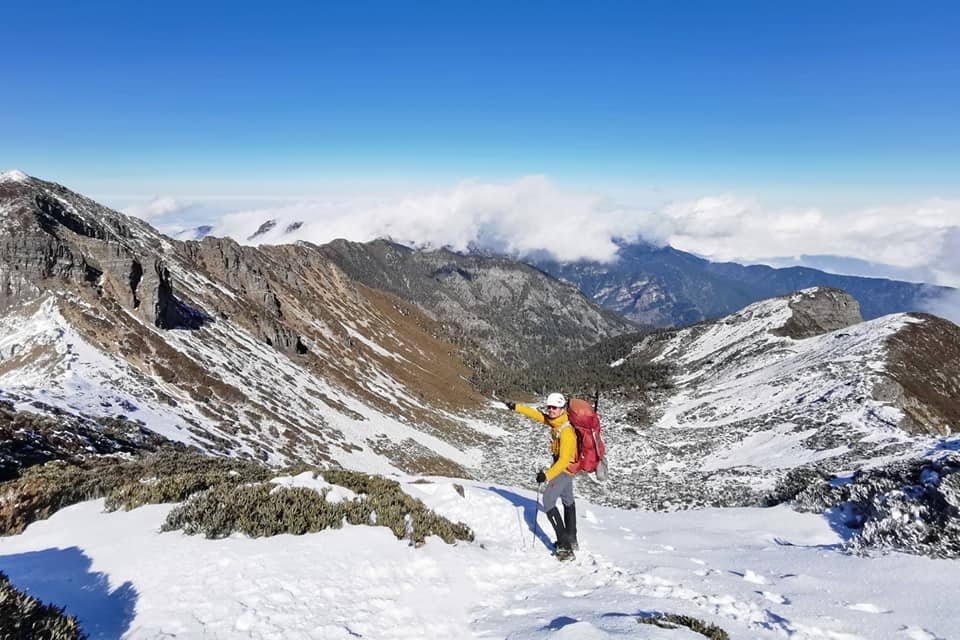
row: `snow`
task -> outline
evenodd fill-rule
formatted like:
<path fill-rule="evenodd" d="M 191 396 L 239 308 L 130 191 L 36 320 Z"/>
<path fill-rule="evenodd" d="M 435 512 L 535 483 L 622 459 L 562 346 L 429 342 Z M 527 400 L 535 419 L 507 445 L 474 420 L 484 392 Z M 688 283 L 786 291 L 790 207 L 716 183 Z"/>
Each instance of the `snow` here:
<path fill-rule="evenodd" d="M 787 508 L 706 510 L 663 513 L 624 511 L 578 501 L 581 549 L 576 560 L 560 564 L 549 556 L 546 518 L 540 512 L 536 532 L 530 528 L 535 495 L 523 489 L 435 478 L 425 483 L 402 477 L 404 489 L 450 519 L 464 521 L 476 531 L 476 542 L 452 546 L 432 537 L 419 549 L 397 540 L 385 527 L 350 526 L 308 535 L 252 539 L 238 535 L 218 541 L 158 530 L 171 505 L 146 506 L 130 512 L 104 513 L 102 500 L 76 504 L 12 537 L 0 538 L 0 567 L 18 587 L 77 616 L 91 638 L 518 638 L 703 638 L 687 630 L 667 630 L 635 622 L 639 615 L 661 612 L 693 616 L 725 629 L 733 638 L 860 639 L 947 638 L 960 624 L 954 598 L 960 585 L 956 562 L 896 554 L 867 558 L 842 554 L 837 547 L 847 533 L 823 516 L 793 512 Z M 280 482 L 307 482 L 301 475 Z"/>
<path fill-rule="evenodd" d="M 45 403 L 77 414 L 102 415 L 112 411 L 149 424 L 151 430 L 175 441 L 188 441 L 184 421 L 176 412 L 159 404 L 145 402 L 136 383 L 138 372 L 121 360 L 98 349 L 85 340 L 60 313 L 56 298 L 48 296 L 28 319 L 13 314 L 0 318 L 0 361 L 27 355 L 28 360 L 0 376 L 0 384 L 5 391 L 21 391 L 27 396 L 40 399 Z M 28 401 L 14 404 L 17 409 L 36 411 L 36 407 Z"/>
<path fill-rule="evenodd" d="M 817 451 L 805 448 L 801 445 L 806 439 L 815 434 L 817 430 L 794 431 L 794 424 L 783 424 L 766 431 L 751 434 L 738 442 L 713 454 L 705 459 L 701 467 L 705 472 L 748 465 L 765 469 L 789 468 L 842 454 L 848 449 L 844 446 Z"/>
<path fill-rule="evenodd" d="M 18 170 L 11 170 L 0 173 L 0 182 L 25 182 L 29 180 L 29 176 Z"/>
<path fill-rule="evenodd" d="M 327 502 L 334 503 L 346 500 L 351 500 L 358 496 L 356 493 L 344 487 L 327 482 L 321 477 L 314 477 L 313 472 L 307 471 L 295 476 L 280 476 L 270 481 L 278 486 L 274 491 L 284 488 L 292 488 L 296 487 L 313 489 L 319 493 L 325 494 Z"/>
<path fill-rule="evenodd" d="M 142 420 L 151 430 L 173 440 L 190 443 L 208 451 L 215 440 L 230 442 L 234 454 L 253 455 L 255 446 L 268 449 L 267 462 L 278 465 L 290 462 L 282 453 L 286 441 L 273 433 L 283 434 L 291 424 L 320 426 L 324 428 L 301 431 L 302 436 L 337 448 L 337 459 L 347 468 L 379 473 L 393 473 L 399 471 L 386 458 L 365 445 L 381 436 L 396 444 L 411 440 L 465 467 L 477 467 L 484 452 L 477 447 L 462 449 L 370 406 L 316 374 L 305 369 L 229 320 L 216 321 L 197 331 L 171 331 L 164 333 L 166 344 L 211 371 L 216 371 L 221 382 L 243 391 L 247 404 L 264 410 L 257 416 L 243 410 L 232 418 L 236 431 L 230 431 L 185 391 L 92 345 L 62 316 L 57 296 L 48 296 L 29 311 L 23 308 L 0 319 L 0 362 L 8 365 L 0 377 L 0 388 L 15 400 L 15 408 L 36 412 L 34 400 L 73 413 L 95 416 L 122 414 L 133 420 Z M 366 376 L 358 379 L 363 386 L 394 404 L 424 406 L 402 384 L 369 361 Z M 155 400 L 155 389 L 176 399 L 176 406 Z M 326 397 L 354 412 L 348 416 L 324 401 Z M 10 361 L 24 354 L 32 354 L 16 367 L 9 367 Z M 468 425 L 470 419 L 449 414 L 449 418 Z M 157 330 L 131 314 L 148 332 Z M 343 448 L 341 442 L 356 445 Z"/>
<path fill-rule="evenodd" d="M 886 340 L 907 325 L 923 321 L 903 314 L 895 314 L 802 340 L 774 335 L 770 330 L 782 327 L 792 314 L 785 297 L 758 302 L 716 323 L 681 330 L 667 344 L 657 360 L 678 362 L 681 374 L 676 377 L 677 392 L 669 399 L 655 426 L 668 431 L 683 428 L 724 430 L 753 421 L 755 425 L 765 425 L 762 430 L 742 437 L 704 458 L 703 469 L 712 470 L 748 465 L 763 468 L 786 468 L 845 454 L 845 446 L 825 448 L 803 444 L 824 425 L 833 424 L 850 434 L 851 440 L 901 442 L 905 447 L 911 436 L 897 427 L 903 416 L 899 409 L 874 397 L 873 388 L 882 374 Z M 913 438 L 911 447 L 920 452 L 931 446 L 929 439 Z M 805 425 L 792 424 L 791 417 L 804 416 Z"/>

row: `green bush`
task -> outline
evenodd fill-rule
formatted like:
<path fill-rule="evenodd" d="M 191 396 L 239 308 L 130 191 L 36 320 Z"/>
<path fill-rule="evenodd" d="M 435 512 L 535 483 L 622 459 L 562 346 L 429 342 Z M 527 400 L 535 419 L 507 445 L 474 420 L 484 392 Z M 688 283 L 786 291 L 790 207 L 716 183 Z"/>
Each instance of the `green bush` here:
<path fill-rule="evenodd" d="M 6 575 L 0 572 L 0 637 L 4 640 L 82 640 L 87 637 L 81 630 L 75 617 L 65 615 L 62 609 L 52 605 L 45 604 L 36 599 L 17 590 L 9 581 Z"/>
<path fill-rule="evenodd" d="M 18 533 L 34 520 L 45 518 L 71 504 L 104 496 L 107 510 L 132 509 L 145 504 L 185 502 L 169 514 L 163 530 L 181 529 L 190 534 L 202 533 L 215 539 L 238 531 L 253 537 L 270 536 L 282 533 L 301 534 L 349 524 L 373 524 L 389 527 L 398 539 L 407 538 L 419 546 L 428 535 L 437 535 L 450 545 L 457 540 L 473 540 L 473 533 L 462 523 L 455 524 L 427 509 L 423 503 L 406 494 L 397 482 L 382 477 L 335 469 L 322 471 L 325 481 L 351 489 L 359 498 L 330 504 L 323 495 L 309 488 L 283 488 L 267 482 L 275 473 L 299 473 L 308 469 L 304 467 L 277 472 L 255 462 L 206 456 L 198 453 L 169 452 L 132 459 L 101 458 L 75 463 L 58 461 L 32 467 L 16 479 L 0 484 L 0 534 Z"/>
<path fill-rule="evenodd" d="M 139 479 L 114 487 L 106 500 L 105 507 L 111 511 L 122 508 L 128 510 L 147 504 L 181 502 L 195 493 L 220 485 L 230 485 L 264 481 L 271 476 L 270 470 L 256 463 L 219 458 L 206 458 L 199 461 L 187 460 L 178 465 L 149 465 Z"/>
<path fill-rule="evenodd" d="M 386 526 L 399 539 L 408 538 L 415 546 L 423 544 L 427 535 L 436 535 L 450 545 L 457 540 L 473 541 L 473 532 L 463 523 L 454 523 L 428 509 L 422 502 L 406 494 L 397 482 L 357 472 L 338 470 L 322 471 L 325 481 L 350 489 L 359 495 L 354 499 L 331 503 L 326 500 L 326 495 L 308 488 L 279 487 L 271 483 L 217 486 L 197 494 L 169 513 L 163 531 L 182 529 L 187 534 L 203 534 L 209 538 L 217 538 L 240 532 L 252 537 L 261 537 L 287 533 L 297 535 L 332 528 L 340 528 L 345 524 Z"/>
<path fill-rule="evenodd" d="M 651 624 L 659 627 L 668 629 L 680 626 L 686 627 L 697 633 L 701 634 L 711 640 L 729 640 L 729 635 L 723 630 L 716 626 L 690 616 L 674 614 L 656 614 L 654 615 L 649 615 L 638 618 L 638 623 L 645 624 Z"/>
<path fill-rule="evenodd" d="M 60 509 L 82 501 L 106 497 L 108 509 L 131 508 L 152 502 L 182 501 L 191 493 L 221 482 L 238 482 L 261 481 L 269 476 L 269 470 L 258 463 L 242 460 L 210 457 L 199 453 L 165 452 L 131 459 L 100 457 L 75 462 L 55 461 L 31 467 L 15 479 L 0 483 L 0 535 L 18 534 L 31 522 L 48 517 Z"/>
<path fill-rule="evenodd" d="M 651 388 L 669 386 L 672 367 L 663 363 L 652 363 L 641 357 L 631 355 L 635 346 L 649 336 L 655 337 L 663 332 L 636 332 L 607 338 L 585 349 L 557 353 L 523 368 L 508 366 L 483 367 L 474 371 L 470 381 L 483 393 L 491 393 L 507 398 L 516 393 L 540 395 L 552 390 L 560 389 L 573 396 L 592 397 L 598 391 L 606 397 L 611 395 L 633 397 Z M 623 361 L 618 367 L 611 367 L 610 363 L 619 360 Z"/>

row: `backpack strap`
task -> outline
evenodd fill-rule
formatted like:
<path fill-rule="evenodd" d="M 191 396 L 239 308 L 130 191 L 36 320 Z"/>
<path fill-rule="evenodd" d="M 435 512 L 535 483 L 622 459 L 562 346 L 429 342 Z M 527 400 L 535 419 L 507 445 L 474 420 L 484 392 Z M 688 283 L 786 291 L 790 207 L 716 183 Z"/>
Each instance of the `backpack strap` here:
<path fill-rule="evenodd" d="M 557 430 L 556 435 L 558 446 L 560 439 L 560 434 L 566 429 L 572 429 L 574 433 L 576 452 L 575 460 L 579 460 L 581 453 L 581 441 L 580 443 L 581 436 L 579 430 L 568 420 L 561 428 Z"/>

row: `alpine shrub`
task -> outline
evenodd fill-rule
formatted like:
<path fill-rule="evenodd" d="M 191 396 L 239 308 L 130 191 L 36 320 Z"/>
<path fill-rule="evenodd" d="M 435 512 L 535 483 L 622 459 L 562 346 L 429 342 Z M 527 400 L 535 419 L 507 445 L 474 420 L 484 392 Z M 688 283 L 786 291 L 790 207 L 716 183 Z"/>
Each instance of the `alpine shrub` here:
<path fill-rule="evenodd" d="M 830 483 L 831 475 L 812 466 L 800 466 L 790 470 L 781 478 L 777 482 L 773 490 L 763 498 L 763 506 L 775 506 L 789 501 L 797 511 L 818 513 L 836 505 L 836 499 Z"/>
<path fill-rule="evenodd" d="M 639 617 L 637 623 L 654 625 L 662 628 L 671 629 L 681 626 L 686 627 L 697 633 L 701 634 L 711 640 L 729 640 L 729 635 L 719 627 L 690 616 L 658 613 L 658 614 Z"/>
<path fill-rule="evenodd" d="M 16 589 L 10 582 L 6 575 L 0 572 L 0 638 L 7 640 L 84 640 L 88 637 L 82 632 L 75 617 L 65 615 L 63 609 L 44 603 Z"/>
<path fill-rule="evenodd" d="M 17 534 L 33 521 L 47 518 L 60 509 L 82 501 L 106 497 L 107 509 L 132 508 L 148 503 L 181 501 L 191 493 L 222 482 L 236 483 L 265 480 L 270 473 L 265 466 L 249 461 L 206 456 L 198 453 L 165 452 L 131 459 L 100 457 L 73 462 L 55 461 L 31 467 L 15 479 L 0 483 L 0 535 Z"/>
<path fill-rule="evenodd" d="M 831 483 L 828 476 L 813 468 L 797 468 L 788 473 L 766 499 L 767 506 L 788 501 L 798 511 L 819 512 L 834 510 L 854 532 L 846 546 L 846 551 L 863 554 L 873 551 L 897 551 L 944 558 L 960 558 L 960 455 L 953 453 L 937 459 L 921 458 L 896 461 L 880 467 L 859 470 L 849 479 L 839 483 Z"/>
<path fill-rule="evenodd" d="M 279 487 L 271 483 L 219 485 L 198 493 L 170 512 L 162 529 L 168 531 L 180 529 L 189 534 L 202 534 L 209 538 L 225 537 L 237 531 L 252 537 L 263 537 L 286 533 L 299 535 L 331 528 L 339 529 L 345 524 L 386 526 L 399 539 L 409 539 L 411 544 L 422 545 L 427 535 L 436 535 L 450 545 L 457 540 L 473 541 L 473 533 L 465 524 L 452 522 L 430 510 L 420 501 L 406 494 L 397 482 L 356 472 L 337 470 L 321 472 L 327 482 L 345 487 L 359 495 L 355 499 L 330 503 L 326 499 L 326 494 L 304 487 Z"/>

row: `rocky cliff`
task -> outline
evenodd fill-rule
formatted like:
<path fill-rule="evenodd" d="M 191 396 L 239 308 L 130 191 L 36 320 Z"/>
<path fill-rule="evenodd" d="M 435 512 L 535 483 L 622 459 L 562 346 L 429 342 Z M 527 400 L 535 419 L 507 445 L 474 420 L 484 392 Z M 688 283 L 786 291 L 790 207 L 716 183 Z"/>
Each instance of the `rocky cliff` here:
<path fill-rule="evenodd" d="M 96 420 L 122 416 L 167 438 L 217 453 L 257 457 L 275 463 L 333 461 L 359 467 L 465 473 L 485 435 L 467 427 L 464 412 L 481 401 L 466 381 L 470 373 L 441 335 L 439 325 L 410 303 L 355 282 L 312 245 L 255 248 L 217 237 L 180 243 L 163 236 L 142 221 L 122 215 L 56 184 L 9 172 L 0 181 L 0 390 L 16 410 L 59 411 Z"/>
<path fill-rule="evenodd" d="M 414 302 L 444 326 L 452 338 L 469 337 L 509 366 L 526 365 L 545 356 L 587 347 L 602 339 L 638 328 L 617 314 L 590 302 L 576 289 L 524 264 L 504 258 L 457 254 L 448 250 L 418 251 L 383 240 L 361 243 L 339 240 L 320 247 L 321 252 L 357 281 Z"/>

